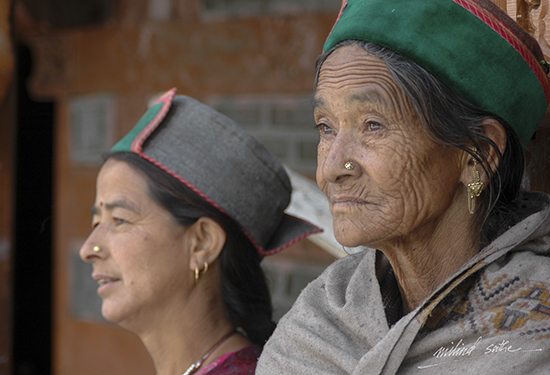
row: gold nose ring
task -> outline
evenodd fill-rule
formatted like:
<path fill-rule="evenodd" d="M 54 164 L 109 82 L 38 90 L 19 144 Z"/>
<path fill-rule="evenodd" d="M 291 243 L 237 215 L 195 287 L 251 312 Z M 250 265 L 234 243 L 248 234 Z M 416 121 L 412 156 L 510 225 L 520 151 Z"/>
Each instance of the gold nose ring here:
<path fill-rule="evenodd" d="M 101 247 L 96 245 L 96 246 L 93 247 L 93 251 L 94 253 L 98 253 L 102 251 Z"/>
<path fill-rule="evenodd" d="M 349 170 L 353 170 L 354 168 L 355 167 L 353 162 L 351 161 L 347 161 L 344 165 L 345 169 Z"/>

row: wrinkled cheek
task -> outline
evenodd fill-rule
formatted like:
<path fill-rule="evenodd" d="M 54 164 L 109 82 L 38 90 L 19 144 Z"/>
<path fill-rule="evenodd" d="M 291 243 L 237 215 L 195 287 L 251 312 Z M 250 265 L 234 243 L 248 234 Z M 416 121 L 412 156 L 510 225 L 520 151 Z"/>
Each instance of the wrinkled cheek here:
<path fill-rule="evenodd" d="M 321 174 L 317 173 L 316 177 L 316 181 L 319 188 L 327 197 L 327 188 L 328 184 L 327 183 L 323 178 Z"/>
<path fill-rule="evenodd" d="M 323 176 L 322 169 L 324 161 L 324 159 L 322 159 L 318 158 L 317 164 L 316 175 L 316 181 L 318 186 L 325 195 L 327 194 L 327 183 Z"/>

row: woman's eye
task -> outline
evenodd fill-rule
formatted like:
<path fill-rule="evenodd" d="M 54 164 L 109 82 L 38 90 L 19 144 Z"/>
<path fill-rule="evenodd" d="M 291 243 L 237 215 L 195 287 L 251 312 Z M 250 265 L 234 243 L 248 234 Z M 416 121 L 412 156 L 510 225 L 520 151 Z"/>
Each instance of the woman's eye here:
<path fill-rule="evenodd" d="M 368 121 L 367 124 L 368 130 L 371 131 L 377 131 L 383 129 L 383 126 L 379 123 L 375 121 Z"/>
<path fill-rule="evenodd" d="M 117 226 L 120 225 L 127 223 L 127 221 L 123 219 L 119 218 L 114 218 L 115 223 Z"/>
<path fill-rule="evenodd" d="M 328 125 L 321 123 L 322 124 L 318 124 L 317 127 L 321 135 L 325 135 L 332 134 L 334 133 L 333 129 L 328 126 Z"/>
<path fill-rule="evenodd" d="M 99 224 L 99 222 L 92 222 L 92 229 L 95 229 Z"/>

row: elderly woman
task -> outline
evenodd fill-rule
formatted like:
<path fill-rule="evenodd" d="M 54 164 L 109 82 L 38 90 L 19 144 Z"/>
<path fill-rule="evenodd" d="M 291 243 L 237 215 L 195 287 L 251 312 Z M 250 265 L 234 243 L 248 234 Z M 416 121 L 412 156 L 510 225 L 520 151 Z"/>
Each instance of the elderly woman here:
<path fill-rule="evenodd" d="M 329 199 L 337 240 L 345 246 L 365 245 L 371 249 L 338 261 L 304 290 L 290 312 L 282 319 L 261 356 L 256 374 L 549 374 L 550 320 L 550 198 L 545 194 L 519 192 L 524 166 L 523 152 L 546 111 L 549 88 L 545 61 L 536 42 L 489 0 L 347 0 L 319 58 L 314 103 L 314 117 L 320 131 L 317 182 Z"/>
<path fill-rule="evenodd" d="M 274 329 L 271 319 L 271 302 L 260 262 L 263 256 L 275 253 L 318 229 L 308 223 L 285 214 L 284 210 L 289 203 L 291 189 L 288 177 L 281 163 L 256 140 L 231 120 L 191 98 L 176 95 L 172 89 L 159 99 L 145 114 L 133 130 L 114 147 L 98 175 L 96 199 L 93 208 L 93 230 L 80 251 L 82 259 L 93 264 L 93 278 L 99 283 L 98 294 L 103 298 L 102 313 L 104 318 L 138 334 L 153 358 L 158 375 L 188 374 L 253 374 L 261 348 Z"/>

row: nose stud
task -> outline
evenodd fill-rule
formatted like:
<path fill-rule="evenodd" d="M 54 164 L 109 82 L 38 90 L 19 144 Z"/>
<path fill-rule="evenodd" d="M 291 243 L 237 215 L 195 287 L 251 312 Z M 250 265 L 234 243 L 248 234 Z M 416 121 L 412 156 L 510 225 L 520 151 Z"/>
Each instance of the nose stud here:
<path fill-rule="evenodd" d="M 353 162 L 351 161 L 347 161 L 344 165 L 345 169 L 348 170 L 353 170 L 354 168 L 355 167 Z"/>
<path fill-rule="evenodd" d="M 93 247 L 93 252 L 96 253 L 100 253 L 102 251 L 101 247 L 96 245 L 96 246 Z"/>

